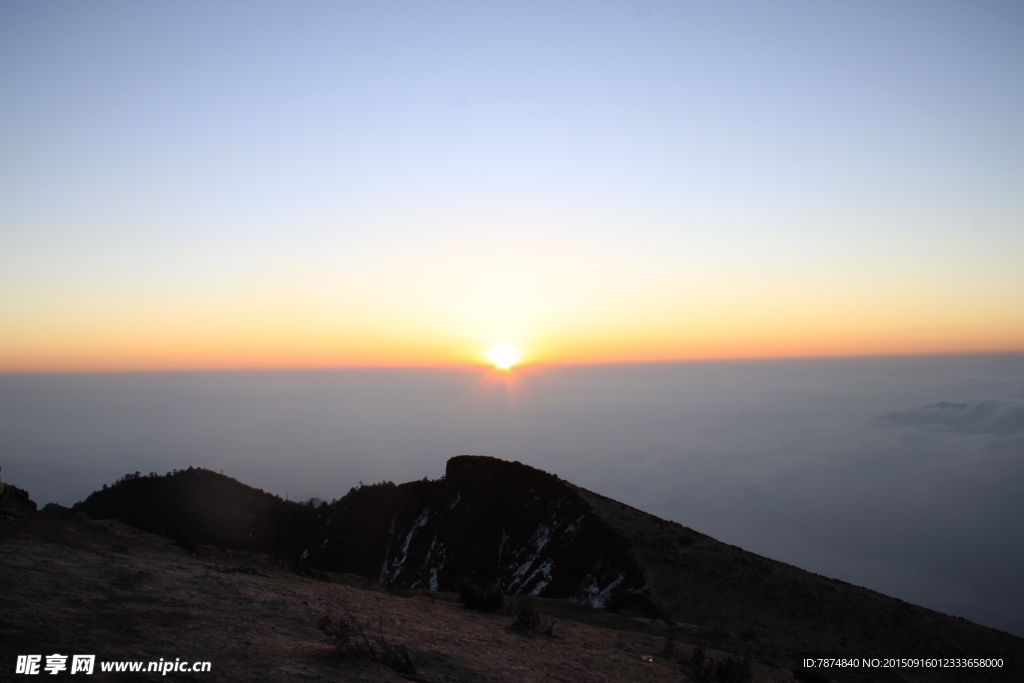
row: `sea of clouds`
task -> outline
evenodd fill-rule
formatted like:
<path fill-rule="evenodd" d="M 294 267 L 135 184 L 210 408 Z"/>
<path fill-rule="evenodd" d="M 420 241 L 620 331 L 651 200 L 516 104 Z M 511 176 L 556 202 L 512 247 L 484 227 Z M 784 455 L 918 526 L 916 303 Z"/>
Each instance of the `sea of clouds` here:
<path fill-rule="evenodd" d="M 1024 636 L 1024 384 L 1024 354 L 1001 355 L 699 362 L 520 368 L 512 377 L 476 369 L 370 369 L 245 372 L 0 376 L 0 464 L 4 480 L 28 489 L 37 502 L 73 503 L 124 474 L 203 466 L 293 500 L 339 497 L 360 481 L 404 481 L 442 475 L 446 458 L 459 454 L 485 454 L 532 464 L 592 490 L 766 556 Z"/>

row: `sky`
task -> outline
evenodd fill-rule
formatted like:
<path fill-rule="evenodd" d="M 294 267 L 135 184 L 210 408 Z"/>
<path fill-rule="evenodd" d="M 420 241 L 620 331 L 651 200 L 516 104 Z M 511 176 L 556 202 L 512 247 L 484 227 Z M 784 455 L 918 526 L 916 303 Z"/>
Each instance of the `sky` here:
<path fill-rule="evenodd" d="M 480 362 L 496 344 L 521 348 L 524 362 L 561 363 L 679 359 L 1024 351 L 1024 7 L 1014 2 L 568 2 L 34 3 L 3 0 L 0 17 L 0 372 L 272 367 L 455 365 Z"/>

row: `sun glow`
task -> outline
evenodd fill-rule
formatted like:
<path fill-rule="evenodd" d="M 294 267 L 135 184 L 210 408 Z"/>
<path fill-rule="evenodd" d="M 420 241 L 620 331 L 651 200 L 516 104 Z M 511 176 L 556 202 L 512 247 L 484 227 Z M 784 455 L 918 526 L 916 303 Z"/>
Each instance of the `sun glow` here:
<path fill-rule="evenodd" d="M 522 356 L 521 351 L 517 348 L 509 346 L 501 346 L 490 349 L 486 354 L 487 359 L 496 367 L 503 370 L 507 370 L 519 362 Z"/>

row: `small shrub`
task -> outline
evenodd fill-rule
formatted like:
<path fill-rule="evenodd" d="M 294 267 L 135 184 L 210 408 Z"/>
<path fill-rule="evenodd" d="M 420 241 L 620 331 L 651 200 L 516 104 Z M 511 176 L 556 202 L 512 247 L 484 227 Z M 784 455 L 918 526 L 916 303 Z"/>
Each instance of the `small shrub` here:
<path fill-rule="evenodd" d="M 742 683 L 752 680 L 752 663 L 750 659 L 746 657 L 739 657 L 727 656 L 723 658 L 715 660 L 713 675 L 713 680 L 722 683 Z"/>
<path fill-rule="evenodd" d="M 466 608 L 486 612 L 494 612 L 501 611 L 504 606 L 504 598 L 500 591 L 492 586 L 482 586 L 464 577 L 458 584 L 457 588 L 460 599 Z"/>
<path fill-rule="evenodd" d="M 662 657 L 668 660 L 674 660 L 676 656 L 676 643 L 673 634 L 669 633 L 666 637 L 660 653 Z"/>
<path fill-rule="evenodd" d="M 515 619 L 511 625 L 511 628 L 526 633 L 539 633 L 551 637 L 556 637 L 553 632 L 555 621 L 556 620 L 544 617 L 538 612 L 531 601 L 525 600 L 515 603 L 514 608 Z"/>
<path fill-rule="evenodd" d="M 179 532 L 174 535 L 175 544 L 194 556 L 201 551 L 202 547 L 197 541 L 193 534 L 185 532 Z"/>
<path fill-rule="evenodd" d="M 708 658 L 702 647 L 697 647 L 693 652 L 690 663 L 691 673 L 697 681 L 712 681 L 716 683 L 745 683 L 752 680 L 752 661 L 746 657 L 736 657 L 729 655 L 719 658 Z"/>
<path fill-rule="evenodd" d="M 406 676 L 416 676 L 416 670 L 411 658 L 406 649 L 394 642 L 394 638 L 388 638 L 383 631 L 383 614 L 378 613 L 376 628 L 367 628 L 350 614 L 340 617 L 334 617 L 329 611 L 314 619 L 314 624 L 328 638 L 334 649 L 334 655 L 341 659 L 365 659 L 378 663 Z"/>
<path fill-rule="evenodd" d="M 706 659 L 704 649 L 698 646 L 692 653 L 690 665 L 691 671 L 695 677 L 700 678 L 704 675 L 704 671 L 706 664 Z"/>

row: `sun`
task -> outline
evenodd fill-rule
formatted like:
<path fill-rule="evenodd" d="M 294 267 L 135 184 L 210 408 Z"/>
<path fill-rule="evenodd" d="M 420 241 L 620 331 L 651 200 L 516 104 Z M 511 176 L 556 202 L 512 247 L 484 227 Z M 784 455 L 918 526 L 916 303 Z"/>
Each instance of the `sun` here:
<path fill-rule="evenodd" d="M 505 371 L 518 363 L 522 356 L 521 351 L 517 348 L 510 346 L 499 346 L 491 349 L 486 352 L 487 359 L 496 367 Z"/>

